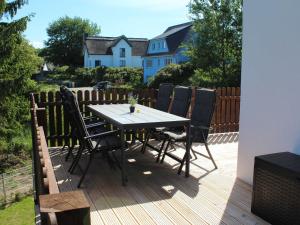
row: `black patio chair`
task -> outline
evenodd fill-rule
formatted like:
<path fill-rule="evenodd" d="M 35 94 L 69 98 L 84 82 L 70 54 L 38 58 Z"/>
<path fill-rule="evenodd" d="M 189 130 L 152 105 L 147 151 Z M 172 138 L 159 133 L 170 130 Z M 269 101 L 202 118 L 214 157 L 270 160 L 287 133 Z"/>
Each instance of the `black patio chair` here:
<path fill-rule="evenodd" d="M 195 97 L 195 103 L 194 107 L 192 111 L 191 119 L 190 138 L 190 148 L 192 147 L 192 143 L 202 143 L 204 144 L 208 154 L 208 156 L 198 152 L 193 151 L 195 153 L 205 157 L 211 160 L 217 170 L 217 166 L 214 160 L 208 147 L 207 141 L 211 122 L 214 111 L 216 99 L 216 94 L 215 90 L 201 88 L 196 90 Z M 167 137 L 168 142 L 163 154 L 161 161 L 161 164 L 164 160 L 165 156 L 168 156 L 177 161 L 180 162 L 180 166 L 178 172 L 180 174 L 185 161 L 187 156 L 186 152 L 182 159 L 178 157 L 170 152 L 168 152 L 169 147 L 171 143 L 175 144 L 176 143 L 181 142 L 185 143 L 187 136 L 185 131 L 181 132 L 177 131 L 162 131 Z"/>
<path fill-rule="evenodd" d="M 78 128 L 78 117 L 75 117 L 76 114 L 80 114 L 90 135 L 107 131 L 104 126 L 104 125 L 108 124 L 104 122 L 99 122 L 91 123 L 91 122 L 88 117 L 83 117 L 80 111 L 79 105 L 77 99 L 72 91 L 67 88 L 66 87 L 63 94 L 64 96 L 64 105 L 71 127 L 71 137 L 79 141 L 79 150 L 84 146 L 81 139 L 80 138 L 79 139 L 80 135 Z M 75 159 L 73 159 L 73 161 L 68 171 L 72 173 L 76 167 L 77 163 Z M 71 154 L 73 155 L 72 151 L 74 147 L 74 145 L 72 145 L 69 149 L 68 153 L 66 157 L 66 158 Z M 78 154 L 80 151 L 77 151 L 77 155 Z"/>
<path fill-rule="evenodd" d="M 157 99 L 155 107 L 157 109 L 166 112 L 168 111 L 171 99 L 171 95 L 172 95 L 174 87 L 174 85 L 169 83 L 164 83 L 160 84 L 158 92 Z"/>
<path fill-rule="evenodd" d="M 65 118 L 70 120 L 71 118 L 70 111 L 73 110 L 69 108 L 67 103 L 68 99 L 68 96 L 70 96 L 73 94 L 69 94 L 72 92 L 67 88 L 68 87 L 62 86 L 60 88 L 60 95 L 64 111 L 65 117 Z M 83 117 L 87 125 L 87 127 L 90 131 L 91 130 L 99 129 L 99 127 L 105 125 L 105 123 L 101 122 L 95 120 L 95 117 L 90 116 L 88 117 Z M 73 155 L 73 150 L 75 146 L 75 145 L 72 141 L 72 145 L 70 145 L 70 142 L 64 144 L 61 150 L 63 151 L 67 146 L 68 152 L 65 158 L 65 161 L 68 161 L 70 155 Z M 76 134 L 75 130 L 74 123 L 70 123 L 71 127 L 71 131 L 69 135 L 71 138 L 76 139 Z M 78 101 L 77 104 L 78 106 Z"/>
<path fill-rule="evenodd" d="M 185 117 L 187 116 L 188 109 L 189 109 L 192 91 L 192 88 L 190 87 L 176 86 L 174 89 L 174 96 L 172 104 L 170 111 L 170 113 L 178 116 Z M 156 161 L 159 162 L 160 157 L 165 144 L 167 140 L 165 134 L 161 131 L 168 130 L 173 130 L 180 131 L 184 130 L 184 127 L 167 128 L 161 127 L 163 128 L 157 128 L 149 130 L 146 135 L 145 142 L 142 148 L 142 152 L 144 153 L 146 149 L 146 147 L 149 147 L 154 150 L 158 152 L 158 155 Z M 151 137 L 157 140 L 162 141 L 162 143 L 159 149 L 153 146 L 148 143 Z"/>
<path fill-rule="evenodd" d="M 159 87 L 157 97 L 154 108 L 159 110 L 162 111 L 167 112 L 169 109 L 170 104 L 171 100 L 171 96 L 173 93 L 174 85 L 170 83 L 161 83 Z M 141 138 L 137 138 L 136 133 L 137 133 L 137 130 L 135 130 L 131 132 L 133 135 L 132 143 L 135 143 L 136 138 L 137 139 L 142 143 L 143 143 L 142 149 L 142 153 L 143 151 L 145 146 L 145 140 L 144 140 Z M 130 134 L 130 131 L 129 132 Z"/>
<path fill-rule="evenodd" d="M 85 168 L 78 184 L 78 189 L 80 186 L 84 179 L 93 159 L 96 152 L 101 152 L 107 155 L 109 151 L 117 150 L 121 148 L 121 141 L 118 135 L 119 131 L 116 130 L 112 131 L 105 131 L 98 133 L 90 134 L 87 128 L 82 116 L 76 104 L 76 98 L 73 94 L 70 100 L 66 102 L 71 105 L 68 106 L 73 109 L 70 113 L 72 118 L 71 119 L 74 124 L 76 128 L 76 134 L 78 139 L 80 143 L 80 146 L 71 166 L 71 172 L 73 172 L 76 166 L 77 166 L 82 155 L 85 150 L 88 152 L 89 158 L 88 163 Z"/>

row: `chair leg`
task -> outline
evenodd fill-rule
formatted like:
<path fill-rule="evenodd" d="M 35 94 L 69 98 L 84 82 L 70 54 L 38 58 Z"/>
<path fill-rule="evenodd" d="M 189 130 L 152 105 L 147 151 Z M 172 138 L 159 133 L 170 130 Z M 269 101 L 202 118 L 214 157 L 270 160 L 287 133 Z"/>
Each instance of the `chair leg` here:
<path fill-rule="evenodd" d="M 146 147 L 150 138 L 150 134 L 149 130 L 146 134 L 144 143 L 143 144 L 141 151 L 143 153 L 145 153 Z"/>
<path fill-rule="evenodd" d="M 64 144 L 61 149 L 61 152 L 63 152 L 63 151 L 67 145 L 65 144 Z"/>
<path fill-rule="evenodd" d="M 167 139 L 164 139 L 159 151 L 159 153 L 157 157 L 156 162 L 158 163 L 161 156 L 161 154 L 163 150 L 166 140 Z"/>
<path fill-rule="evenodd" d="M 84 147 L 80 145 L 80 146 L 76 155 L 75 158 L 74 158 L 72 163 L 68 171 L 72 174 L 74 172 L 75 168 L 77 165 L 84 149 Z"/>
<path fill-rule="evenodd" d="M 196 154 L 196 152 L 191 146 L 191 151 L 190 151 L 193 155 L 195 158 L 195 159 L 199 159 L 198 158 Z"/>
<path fill-rule="evenodd" d="M 187 154 L 185 153 L 183 158 L 181 162 L 179 163 L 181 163 L 179 168 L 177 174 L 180 175 L 184 164 L 187 156 Z"/>
<path fill-rule="evenodd" d="M 81 184 L 83 181 L 90 166 L 94 156 L 94 152 L 92 151 L 90 154 L 89 162 L 88 163 L 84 171 L 78 184 L 77 187 L 80 188 Z"/>
<path fill-rule="evenodd" d="M 169 140 L 163 154 L 163 156 L 160 162 L 161 163 L 165 162 L 164 161 L 164 159 L 168 149 L 171 142 L 170 140 Z"/>
<path fill-rule="evenodd" d="M 68 147 L 68 152 L 65 158 L 65 161 L 69 161 L 68 160 L 71 154 L 73 155 L 73 153 L 74 145 Z"/>
<path fill-rule="evenodd" d="M 213 163 L 215 167 L 216 170 L 218 168 L 216 164 L 210 151 L 208 147 L 208 145 L 206 141 L 204 142 L 206 143 L 204 143 L 208 154 Z"/>

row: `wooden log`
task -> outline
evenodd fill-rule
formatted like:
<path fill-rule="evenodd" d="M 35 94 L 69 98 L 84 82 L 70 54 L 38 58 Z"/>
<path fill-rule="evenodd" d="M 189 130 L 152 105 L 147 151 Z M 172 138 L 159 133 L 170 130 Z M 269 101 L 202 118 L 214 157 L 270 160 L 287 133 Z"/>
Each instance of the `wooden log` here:
<path fill-rule="evenodd" d="M 43 167 L 42 170 L 43 177 L 47 177 L 47 171 L 48 171 L 46 167 Z"/>
<path fill-rule="evenodd" d="M 71 192 L 65 192 L 56 194 L 44 195 L 40 195 L 40 207 L 41 213 L 55 213 L 56 215 L 58 224 L 69 225 L 91 225 L 90 216 L 90 206 L 83 192 L 81 191 L 73 191 Z"/>
<path fill-rule="evenodd" d="M 42 137 L 44 137 L 43 129 L 42 127 L 38 128 L 40 129 L 42 139 L 41 140 L 41 146 L 43 154 L 43 160 L 44 162 L 43 167 L 44 165 L 47 169 L 47 176 L 49 184 L 49 192 L 50 194 L 55 193 L 59 193 L 59 190 L 56 179 L 52 164 L 48 149 L 46 141 L 46 139 Z"/>
<path fill-rule="evenodd" d="M 49 189 L 49 181 L 47 177 L 43 178 L 43 185 L 45 190 L 50 190 Z M 48 192 L 49 191 L 47 191 L 47 192 Z"/>

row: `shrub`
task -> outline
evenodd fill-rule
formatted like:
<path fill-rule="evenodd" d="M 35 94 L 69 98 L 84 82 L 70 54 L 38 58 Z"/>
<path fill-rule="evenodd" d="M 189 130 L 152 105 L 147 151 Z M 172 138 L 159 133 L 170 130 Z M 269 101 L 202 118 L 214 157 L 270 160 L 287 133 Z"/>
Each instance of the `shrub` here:
<path fill-rule="evenodd" d="M 183 64 L 170 64 L 166 66 L 157 72 L 157 73 L 153 78 L 149 80 L 149 86 L 154 88 L 158 88 L 161 83 L 172 83 L 176 85 L 179 84 L 188 84 L 189 82 L 189 78 L 192 76 L 194 68 L 193 67 L 190 63 L 185 63 Z"/>
<path fill-rule="evenodd" d="M 230 74 L 235 74 L 229 69 L 231 68 L 227 68 L 228 73 L 225 77 L 223 74 L 224 74 L 222 70 L 221 69 L 217 67 L 218 68 L 211 68 L 207 71 L 206 71 L 202 69 L 197 69 L 195 70 L 193 75 L 190 77 L 189 82 L 194 86 L 210 87 L 233 86 L 239 86 L 240 84 L 240 79 L 235 76 Z"/>
<path fill-rule="evenodd" d="M 110 67 L 111 68 L 107 68 L 106 73 L 104 76 L 104 80 L 107 80 L 113 83 L 117 86 L 127 84 L 134 88 L 135 88 L 139 87 L 142 83 L 143 71 L 141 68 L 137 68 L 121 67 L 120 68 Z"/>

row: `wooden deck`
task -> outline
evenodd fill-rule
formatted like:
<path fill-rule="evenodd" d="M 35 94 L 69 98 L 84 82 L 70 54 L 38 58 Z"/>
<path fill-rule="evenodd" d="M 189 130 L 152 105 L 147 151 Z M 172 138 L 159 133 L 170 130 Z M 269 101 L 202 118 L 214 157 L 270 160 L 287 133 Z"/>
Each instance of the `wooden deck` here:
<path fill-rule="evenodd" d="M 82 187 L 91 205 L 91 213 L 92 225 L 105 224 L 178 224 L 182 225 L 187 224 L 268 224 L 250 212 L 251 198 L 251 187 L 236 178 L 236 171 L 238 134 L 233 134 L 210 135 L 210 148 L 220 169 L 214 170 L 211 162 L 203 157 L 193 158 L 191 165 L 191 177 L 177 176 L 178 163 L 168 158 L 164 164 L 155 163 L 156 152 L 148 150 L 144 155 L 140 153 L 139 145 L 127 152 L 128 164 L 128 177 L 129 181 L 126 187 L 122 187 L 120 170 L 110 168 L 107 162 L 100 157 L 95 159 L 87 175 Z M 72 176 L 66 171 L 70 163 L 64 161 L 63 152 L 53 148 L 50 153 L 59 185 L 61 191 L 75 190 L 81 172 L 78 168 Z M 194 146 L 197 151 L 204 152 L 204 146 Z M 82 159 L 81 166 L 85 163 L 86 159 Z M 177 154 L 183 154 L 179 150 Z"/>

